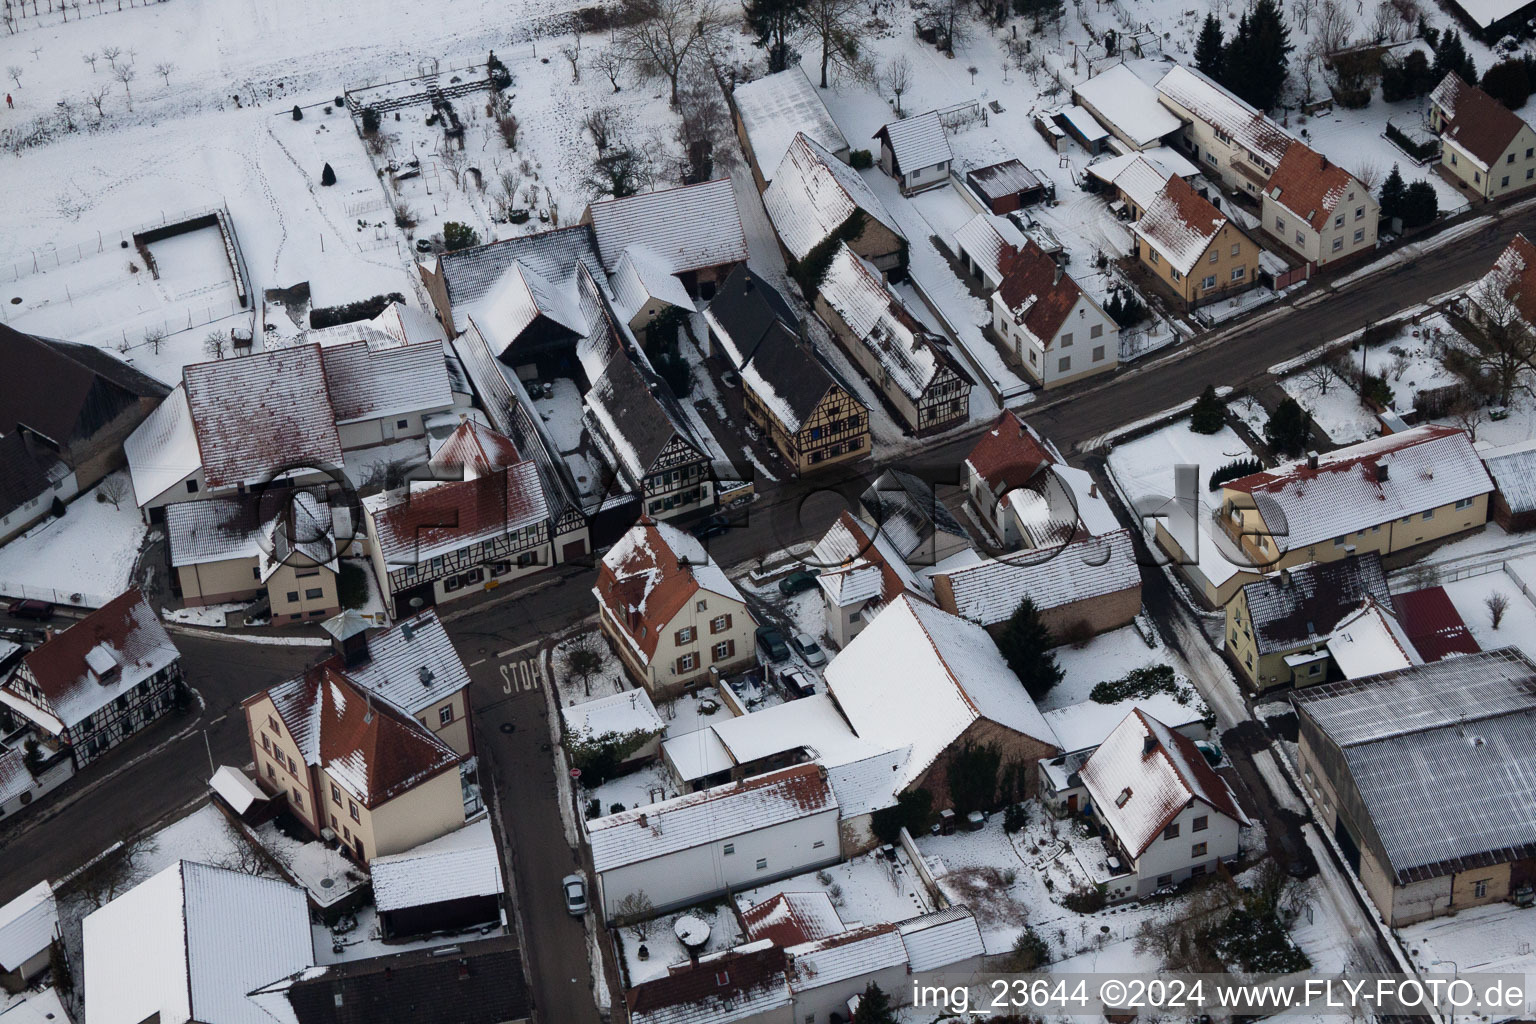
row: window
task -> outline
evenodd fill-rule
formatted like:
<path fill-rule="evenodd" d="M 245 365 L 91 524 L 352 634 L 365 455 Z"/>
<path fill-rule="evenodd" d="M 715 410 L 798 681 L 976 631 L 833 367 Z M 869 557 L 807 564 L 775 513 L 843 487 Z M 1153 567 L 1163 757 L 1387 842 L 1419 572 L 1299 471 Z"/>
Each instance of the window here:
<path fill-rule="evenodd" d="M 1208 844 L 1204 842 L 1192 844 L 1191 851 L 1191 856 L 1197 858 L 1203 857 L 1207 855 Z"/>
<path fill-rule="evenodd" d="M 696 632 L 695 627 L 690 626 L 677 631 L 675 635 L 675 646 L 683 646 L 693 642 L 695 638 Z"/>
<path fill-rule="evenodd" d="M 1472 507 L 1475 501 L 1475 498 L 1465 498 L 1457 501 L 1454 506 L 1456 510 L 1463 510 Z"/>
<path fill-rule="evenodd" d="M 1070 370 L 1071 362 L 1071 356 L 1065 356 L 1058 359 L 1058 372 L 1067 372 Z"/>
<path fill-rule="evenodd" d="M 729 856 L 735 853 L 734 843 L 726 843 L 723 847 L 723 855 Z"/>
<path fill-rule="evenodd" d="M 186 492 L 190 494 L 198 492 L 199 488 L 198 482 L 193 479 L 186 480 Z"/>
<path fill-rule="evenodd" d="M 439 720 L 440 726 L 446 726 L 450 724 L 454 721 L 454 709 L 452 703 L 439 707 Z"/>
<path fill-rule="evenodd" d="M 696 611 L 701 612 L 706 610 L 707 606 L 707 600 L 700 600 L 696 602 Z"/>
<path fill-rule="evenodd" d="M 1207 814 L 1195 817 L 1192 821 L 1192 831 L 1197 832 L 1206 830 L 1209 826 L 1209 819 Z"/>
<path fill-rule="evenodd" d="M 339 788 L 335 783 L 330 783 L 330 795 L 333 803 L 340 807 L 341 804 L 341 796 Z"/>
<path fill-rule="evenodd" d="M 1354 243 L 1361 243 L 1364 239 L 1365 233 L 1363 228 L 1356 230 L 1353 237 Z"/>
<path fill-rule="evenodd" d="M 311 600 L 323 598 L 323 588 L 309 588 L 305 590 L 305 598 Z"/>
<path fill-rule="evenodd" d="M 1343 547 L 1346 543 L 1346 536 L 1338 536 L 1333 539 L 1333 545 L 1336 547 Z"/>
<path fill-rule="evenodd" d="M 1488 889 L 1488 881 L 1485 879 L 1474 882 L 1474 898 L 1486 898 Z"/>
<path fill-rule="evenodd" d="M 712 660 L 718 662 L 734 656 L 735 648 L 733 640 L 728 640 L 714 645 L 712 649 Z"/>
<path fill-rule="evenodd" d="M 289 794 L 296 807 L 303 809 L 304 805 L 302 794 L 295 790 L 289 792 Z"/>
<path fill-rule="evenodd" d="M 1101 337 L 1103 333 L 1103 324 L 1094 324 L 1090 329 L 1090 339 L 1096 339 Z"/>
<path fill-rule="evenodd" d="M 1276 216 L 1274 224 L 1276 231 L 1283 231 L 1285 228 L 1285 222 L 1282 217 Z"/>
<path fill-rule="evenodd" d="M 1213 264 L 1219 261 L 1219 251 L 1213 247 L 1208 258 L 1208 262 Z"/>
<path fill-rule="evenodd" d="M 1342 250 L 1344 242 L 1343 237 L 1335 237 L 1332 242 L 1332 251 L 1336 252 Z"/>
<path fill-rule="evenodd" d="M 1508 187 L 1510 182 L 1510 178 L 1508 175 L 1504 175 L 1501 180 L 1501 187 Z"/>
<path fill-rule="evenodd" d="M 1216 275 L 1208 275 L 1201 280 L 1201 289 L 1207 290 L 1215 287 L 1216 283 Z"/>
<path fill-rule="evenodd" d="M 1180 825 L 1176 822 L 1168 825 L 1163 832 L 1163 839 L 1169 840 L 1177 837 L 1180 833 Z"/>
<path fill-rule="evenodd" d="M 353 801 L 348 799 L 348 811 L 350 816 L 354 822 L 360 822 L 360 815 L 358 805 Z"/>
<path fill-rule="evenodd" d="M 407 429 L 409 425 L 409 419 L 398 419 L 396 422 L 397 429 Z"/>
<path fill-rule="evenodd" d="M 1507 154 L 1506 160 L 1507 164 L 1513 164 L 1515 160 L 1515 155 L 1512 151 L 1511 153 Z"/>
<path fill-rule="evenodd" d="M 1304 234 L 1300 231 L 1296 232 L 1295 240 L 1297 245 L 1305 245 L 1305 239 Z"/>
<path fill-rule="evenodd" d="M 1421 520 L 1431 520 L 1434 515 L 1434 509 L 1430 509 L 1423 512 L 1421 516 Z"/>
<path fill-rule="evenodd" d="M 1233 269 L 1231 273 L 1231 281 L 1240 281 L 1244 279 L 1246 275 L 1246 268 L 1242 266 L 1238 266 Z"/>
<path fill-rule="evenodd" d="M 1073 336 L 1072 332 L 1066 332 L 1060 336 L 1060 347 L 1064 348 L 1072 346 Z"/>
<path fill-rule="evenodd" d="M 1098 362 L 1103 361 L 1105 357 L 1105 346 L 1101 345 L 1095 347 L 1092 351 L 1092 362 Z"/>
<path fill-rule="evenodd" d="M 261 738 L 263 750 L 270 753 L 272 748 L 271 747 L 270 738 L 265 733 L 261 733 Z"/>
<path fill-rule="evenodd" d="M 1526 174 L 1526 180 L 1531 180 L 1536 177 L 1536 169 L 1527 169 Z"/>
<path fill-rule="evenodd" d="M 1525 159 L 1531 159 L 1536 152 L 1536 148 L 1528 148 L 1525 152 Z"/>
<path fill-rule="evenodd" d="M 1204 876 L 1206 872 L 1206 869 L 1204 865 L 1194 865 L 1190 871 L 1190 877 L 1195 878 Z"/>
<path fill-rule="evenodd" d="M 820 849 L 824 847 L 824 841 L 818 840 L 812 843 L 812 849 Z"/>
<path fill-rule="evenodd" d="M 1359 207 L 1355 210 L 1354 219 L 1357 221 L 1363 219 L 1365 212 L 1363 207 Z"/>
<path fill-rule="evenodd" d="M 269 778 L 275 780 L 276 778 L 276 772 L 273 763 L 269 762 L 266 765 L 267 773 Z"/>
<path fill-rule="evenodd" d="M 766 870 L 768 865 L 767 858 L 758 858 L 756 862 L 756 870 Z"/>
<path fill-rule="evenodd" d="M 269 715 L 267 724 L 269 728 L 274 735 L 281 736 L 282 732 L 280 727 L 275 718 Z"/>
<path fill-rule="evenodd" d="M 680 657 L 677 661 L 677 667 L 676 671 L 679 673 L 691 671 L 698 667 L 698 655 L 695 653 L 690 653 Z"/>
<path fill-rule="evenodd" d="M 291 591 L 286 594 L 287 601 L 292 602 L 297 602 L 299 599 L 299 593 L 296 591 Z"/>
<path fill-rule="evenodd" d="M 1450 155 L 1452 166 L 1457 165 L 1458 162 L 1456 153 L 1453 150 Z"/>
<path fill-rule="evenodd" d="M 1343 214 L 1338 214 L 1335 219 L 1334 224 L 1335 227 L 1342 227 L 1344 224 L 1345 218 Z"/>
<path fill-rule="evenodd" d="M 1154 265 L 1160 263 L 1160 258 L 1158 253 L 1156 250 L 1149 247 L 1148 254 L 1149 261 Z"/>
<path fill-rule="evenodd" d="M 732 624 L 732 615 L 726 614 L 717 617 L 710 622 L 711 633 L 716 634 L 729 629 Z"/>
<path fill-rule="evenodd" d="M 1178 270 L 1170 267 L 1170 275 L 1172 280 L 1176 282 L 1183 280 L 1183 274 Z"/>
<path fill-rule="evenodd" d="M 1159 887 L 1167 886 L 1172 884 L 1172 874 L 1164 874 L 1158 876 L 1156 880 L 1156 885 Z"/>
<path fill-rule="evenodd" d="M 1231 255 L 1234 259 L 1240 256 L 1241 248 L 1241 243 L 1234 243 L 1231 248 Z"/>

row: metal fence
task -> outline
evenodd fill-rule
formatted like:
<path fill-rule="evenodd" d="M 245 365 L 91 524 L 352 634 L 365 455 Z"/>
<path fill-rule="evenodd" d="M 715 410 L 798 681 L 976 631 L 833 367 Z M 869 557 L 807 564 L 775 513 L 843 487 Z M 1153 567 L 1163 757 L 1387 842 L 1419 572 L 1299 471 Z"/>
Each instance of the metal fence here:
<path fill-rule="evenodd" d="M 134 236 L 146 231 L 210 215 L 221 216 L 228 225 L 228 211 L 225 205 L 217 207 L 205 207 L 168 213 L 162 211 L 158 220 L 147 221 L 111 232 L 98 232 L 95 238 L 60 244 L 48 243 L 33 248 L 24 256 L 17 257 L 0 266 L 0 283 L 16 282 L 31 274 L 43 272 L 78 262 L 107 252 L 113 249 L 132 248 Z M 227 237 L 234 246 L 232 225 L 228 230 Z"/>
<path fill-rule="evenodd" d="M 103 595 L 86 592 L 71 592 L 59 590 L 53 588 L 0 580 L 0 596 L 13 599 L 24 599 L 35 600 L 90 609 L 102 607 L 113 599 L 116 595 Z"/>

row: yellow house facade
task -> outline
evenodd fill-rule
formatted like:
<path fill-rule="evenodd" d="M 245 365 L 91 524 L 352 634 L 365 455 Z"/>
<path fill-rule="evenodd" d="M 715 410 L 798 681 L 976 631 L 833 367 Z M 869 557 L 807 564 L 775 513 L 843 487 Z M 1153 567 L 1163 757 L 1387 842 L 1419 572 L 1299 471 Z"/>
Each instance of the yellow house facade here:
<path fill-rule="evenodd" d="M 1173 175 L 1133 229 L 1138 262 L 1189 310 L 1247 289 L 1257 284 L 1259 246 L 1180 177 Z"/>

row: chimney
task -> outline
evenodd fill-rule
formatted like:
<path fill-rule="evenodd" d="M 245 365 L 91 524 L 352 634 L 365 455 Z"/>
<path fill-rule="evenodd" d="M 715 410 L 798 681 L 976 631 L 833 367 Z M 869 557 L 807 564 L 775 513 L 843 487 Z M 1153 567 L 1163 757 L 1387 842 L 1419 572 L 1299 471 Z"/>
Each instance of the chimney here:
<path fill-rule="evenodd" d="M 1158 742 L 1155 736 L 1149 734 L 1144 737 L 1143 750 L 1143 755 L 1149 755 L 1155 752 L 1158 747 Z"/>
<path fill-rule="evenodd" d="M 638 816 L 638 824 L 642 827 L 648 827 L 648 814 L 643 812 Z"/>
<path fill-rule="evenodd" d="M 1376 463 L 1374 470 L 1374 476 L 1377 483 L 1387 482 L 1389 475 L 1389 466 L 1386 462 Z"/>
<path fill-rule="evenodd" d="M 1053 285 L 1059 284 L 1062 276 L 1062 268 L 1060 263 L 1055 263 L 1053 270 Z"/>
<path fill-rule="evenodd" d="M 1315 451 L 1309 451 L 1307 454 L 1307 460 L 1306 464 L 1308 469 L 1313 470 L 1317 470 L 1319 463 L 1319 454 Z"/>
<path fill-rule="evenodd" d="M 1279 573 L 1279 581 L 1282 587 L 1290 587 L 1292 583 L 1292 578 L 1288 568 L 1282 568 Z"/>
<path fill-rule="evenodd" d="M 430 687 L 434 680 L 434 674 L 428 666 L 424 665 L 419 668 L 418 673 L 419 679 L 423 687 Z"/>

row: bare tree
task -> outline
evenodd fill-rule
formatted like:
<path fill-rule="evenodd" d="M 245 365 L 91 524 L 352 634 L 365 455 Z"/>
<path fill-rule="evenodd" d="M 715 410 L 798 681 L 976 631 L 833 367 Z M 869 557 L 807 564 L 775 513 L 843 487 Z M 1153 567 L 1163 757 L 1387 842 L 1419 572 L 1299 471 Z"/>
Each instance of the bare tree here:
<path fill-rule="evenodd" d="M 106 84 L 86 93 L 86 99 L 89 104 L 95 108 L 99 120 L 104 117 L 104 112 L 103 108 L 105 99 L 109 88 Z"/>
<path fill-rule="evenodd" d="M 939 33 L 941 48 L 951 56 L 969 42 L 971 33 L 970 18 L 972 14 L 972 5 L 965 0 L 934 0 L 929 9 Z"/>
<path fill-rule="evenodd" d="M 73 132 L 76 126 L 74 117 L 75 111 L 74 101 L 67 97 L 63 97 L 56 102 L 56 107 L 67 131 Z"/>
<path fill-rule="evenodd" d="M 829 71 L 833 68 L 849 71 L 861 78 L 869 74 L 868 63 L 862 59 L 858 35 L 857 18 L 863 9 L 859 0 L 808 0 L 805 9 L 805 23 L 804 34 L 819 48 L 820 88 L 829 87 Z"/>
<path fill-rule="evenodd" d="M 1300 378 L 1302 389 L 1306 392 L 1314 394 L 1320 398 L 1326 396 L 1330 389 L 1342 383 L 1341 377 L 1335 368 L 1327 362 L 1320 362 L 1303 371 Z"/>
<path fill-rule="evenodd" d="M 590 63 L 607 77 L 615 93 L 621 91 L 619 79 L 623 66 L 623 62 L 617 53 L 610 49 L 600 49 Z"/>
<path fill-rule="evenodd" d="M 1311 19 L 1316 13 L 1318 5 L 1318 0 L 1292 0 L 1291 7 L 1299 30 L 1305 35 L 1309 32 Z"/>
<path fill-rule="evenodd" d="M 92 51 L 82 55 L 82 61 L 90 66 L 93 73 L 96 71 L 96 67 L 99 56 L 96 52 Z"/>
<path fill-rule="evenodd" d="M 1352 173 L 1368 191 L 1374 193 L 1382 181 L 1385 173 L 1380 162 L 1369 158 L 1363 158 L 1356 163 Z"/>
<path fill-rule="evenodd" d="M 112 504 L 115 510 L 120 510 L 122 501 L 129 495 L 129 486 L 128 481 L 123 473 L 113 473 L 103 479 L 98 488 L 100 494 L 104 499 Z"/>
<path fill-rule="evenodd" d="M 1457 336 L 1446 344 L 1442 358 L 1446 366 L 1474 387 L 1484 388 L 1496 396 L 1500 405 L 1508 406 L 1517 391 L 1534 395 L 1533 378 L 1536 374 L 1536 335 L 1520 311 L 1514 285 L 1506 273 L 1497 269 L 1477 284 L 1469 294 L 1472 331 L 1468 336 Z"/>
<path fill-rule="evenodd" d="M 1390 4 L 1384 1 L 1375 8 L 1368 32 L 1372 41 L 1379 44 L 1390 40 L 1394 40 L 1400 24 L 1400 17 Z"/>
<path fill-rule="evenodd" d="M 583 680 L 585 695 L 591 696 L 591 676 L 602 667 L 603 660 L 600 646 L 593 633 L 587 632 L 579 635 L 567 644 L 562 656 L 565 670 L 569 675 L 580 676 Z"/>
<path fill-rule="evenodd" d="M 572 73 L 572 80 L 574 84 L 580 82 L 580 65 L 581 51 L 579 45 L 567 45 L 561 49 L 561 54 L 569 63 Z"/>
<path fill-rule="evenodd" d="M 1494 630 L 1498 630 L 1506 613 L 1509 603 L 1507 595 L 1500 591 L 1495 591 L 1488 594 L 1484 602 L 1490 616 L 1491 625 Z"/>
<path fill-rule="evenodd" d="M 167 87 L 169 87 L 169 76 L 176 70 L 176 66 L 173 62 L 163 61 L 156 64 L 154 68 L 156 74 L 161 76 L 164 80 Z"/>
<path fill-rule="evenodd" d="M 204 353 L 211 359 L 224 359 L 228 339 L 222 331 L 216 329 L 209 332 L 205 337 L 203 347 Z"/>
<path fill-rule="evenodd" d="M 102 47 L 101 56 L 108 60 L 111 68 L 116 69 L 116 59 L 122 55 L 122 48 L 117 45 Z"/>
<path fill-rule="evenodd" d="M 154 354 L 159 354 L 161 350 L 166 334 L 164 327 L 151 327 L 144 330 L 144 340 Z"/>
<path fill-rule="evenodd" d="M 123 838 L 78 873 L 74 885 L 84 899 L 98 909 L 139 883 L 147 874 L 146 862 L 157 846 L 151 838 Z"/>
<path fill-rule="evenodd" d="M 1354 26 L 1353 18 L 1346 9 L 1343 0 L 1321 0 L 1318 12 L 1319 26 L 1317 40 L 1323 52 L 1329 54 L 1340 51 L 1348 45 Z"/>
<path fill-rule="evenodd" d="M 719 42 L 728 24 L 719 0 L 639 0 L 632 6 L 637 20 L 619 31 L 618 50 L 646 76 L 666 79 L 670 85 L 670 99 L 674 108 L 678 103 L 680 82 L 686 69 L 705 57 Z"/>
<path fill-rule="evenodd" d="M 132 111 L 132 101 L 130 84 L 136 77 L 136 71 L 132 66 L 126 64 L 114 69 L 113 77 L 124 86 L 128 110 Z"/>
<path fill-rule="evenodd" d="M 895 113 L 899 119 L 905 116 L 902 106 L 902 97 L 911 85 L 911 64 L 907 57 L 903 54 L 888 62 L 881 73 L 881 83 L 893 94 L 895 101 Z"/>
<path fill-rule="evenodd" d="M 515 151 L 520 125 L 517 117 L 509 112 L 497 118 L 497 129 L 508 149 Z"/>
<path fill-rule="evenodd" d="M 721 92 L 707 71 L 696 69 L 685 77 L 678 104 L 679 120 L 675 135 L 683 153 L 679 176 L 684 184 L 693 184 L 708 180 L 715 176 L 714 166 L 718 154 L 728 159 L 735 151 L 729 142 L 733 132 L 732 123 Z"/>
<path fill-rule="evenodd" d="M 644 151 L 615 140 L 610 142 L 609 150 L 595 158 L 588 173 L 582 183 L 584 190 L 595 198 L 606 196 L 621 198 L 636 194 L 649 183 L 651 176 L 651 167 Z"/>
<path fill-rule="evenodd" d="M 615 908 L 617 920 L 624 921 L 631 929 L 636 939 L 641 941 L 649 937 L 653 921 L 652 915 L 653 903 L 643 890 L 628 894 L 619 901 Z"/>
<path fill-rule="evenodd" d="M 618 130 L 617 112 L 613 107 L 601 106 L 589 111 L 583 121 L 583 126 L 590 134 L 599 153 L 606 151 Z"/>
<path fill-rule="evenodd" d="M 500 172 L 497 191 L 493 195 L 494 209 L 500 219 L 510 221 L 513 214 L 520 206 L 517 197 L 522 182 L 517 174 L 509 169 Z"/>
<path fill-rule="evenodd" d="M 6 75 L 12 78 L 17 89 L 21 88 L 19 79 L 23 69 L 19 66 L 15 65 L 9 65 L 6 70 Z"/>

